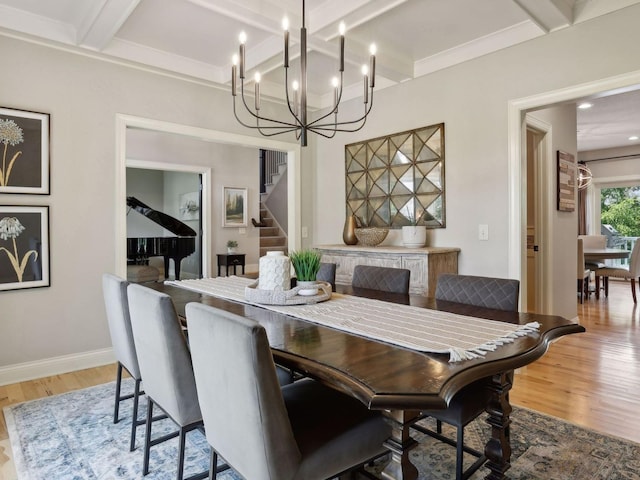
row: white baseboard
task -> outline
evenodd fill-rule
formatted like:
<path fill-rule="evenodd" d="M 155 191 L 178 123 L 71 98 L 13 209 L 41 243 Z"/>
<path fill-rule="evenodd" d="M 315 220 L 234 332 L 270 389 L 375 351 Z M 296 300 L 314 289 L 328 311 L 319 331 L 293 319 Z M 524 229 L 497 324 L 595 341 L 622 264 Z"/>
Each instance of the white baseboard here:
<path fill-rule="evenodd" d="M 62 356 L 30 362 L 0 367 L 0 386 L 75 371 L 109 364 L 116 362 L 112 347 L 98 350 L 76 354 Z"/>

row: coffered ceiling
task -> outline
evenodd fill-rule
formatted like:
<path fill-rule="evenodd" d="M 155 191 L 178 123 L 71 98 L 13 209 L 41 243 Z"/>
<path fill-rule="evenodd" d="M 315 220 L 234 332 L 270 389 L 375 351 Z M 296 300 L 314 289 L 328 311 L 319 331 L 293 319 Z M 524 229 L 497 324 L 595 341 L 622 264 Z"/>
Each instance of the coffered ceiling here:
<path fill-rule="evenodd" d="M 247 36 L 246 59 L 249 79 L 256 70 L 262 74 L 261 95 L 282 100 L 284 76 L 281 69 L 283 44 L 281 21 L 286 14 L 291 24 L 291 79 L 297 77 L 302 0 L 0 0 L 0 33 L 43 41 L 76 51 L 163 71 L 230 88 L 231 75 L 231 56 L 238 51 L 238 35 L 243 30 Z M 640 0 L 306 0 L 306 24 L 308 35 L 309 106 L 314 109 L 329 106 L 333 100 L 330 80 L 336 74 L 339 51 L 338 25 L 343 20 L 346 26 L 344 98 L 353 98 L 362 95 L 360 65 L 368 61 L 368 45 L 373 42 L 377 44 L 376 86 L 381 89 L 455 64 L 553 32 L 636 3 Z"/>

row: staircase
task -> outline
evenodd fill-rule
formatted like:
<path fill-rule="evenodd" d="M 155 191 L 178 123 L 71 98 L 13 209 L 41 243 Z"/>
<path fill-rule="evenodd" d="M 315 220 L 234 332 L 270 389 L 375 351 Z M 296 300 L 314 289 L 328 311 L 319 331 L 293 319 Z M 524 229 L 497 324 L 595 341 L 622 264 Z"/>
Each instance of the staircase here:
<path fill-rule="evenodd" d="M 278 186 L 282 180 L 286 186 L 287 157 L 285 152 L 281 152 L 260 150 L 261 174 L 260 217 L 257 223 L 252 219 L 253 225 L 260 229 L 260 257 L 264 256 L 268 251 L 283 251 L 286 255 L 288 252 L 288 246 L 287 233 L 281 227 L 276 218 L 282 219 L 286 212 L 276 212 L 275 217 L 267 206 L 269 196 L 275 188 L 282 188 L 282 186 Z"/>
<path fill-rule="evenodd" d="M 260 257 L 264 256 L 269 251 L 282 251 L 287 255 L 287 237 L 274 219 L 269 211 L 261 201 L 260 206 L 260 226 L 258 227 L 260 230 Z M 261 194 L 262 198 L 265 194 Z"/>

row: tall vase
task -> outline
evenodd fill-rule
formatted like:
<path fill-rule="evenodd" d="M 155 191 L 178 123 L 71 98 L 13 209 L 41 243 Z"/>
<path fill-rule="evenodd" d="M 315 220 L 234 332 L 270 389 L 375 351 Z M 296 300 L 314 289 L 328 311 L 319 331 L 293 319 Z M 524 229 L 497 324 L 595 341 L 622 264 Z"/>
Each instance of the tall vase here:
<path fill-rule="evenodd" d="M 285 256 L 283 252 L 279 251 L 271 251 L 259 259 L 259 271 L 258 288 L 263 290 L 286 291 L 290 289 L 290 277 L 291 263 L 289 257 Z"/>
<path fill-rule="evenodd" d="M 347 245 L 355 245 L 358 241 L 355 235 L 356 223 L 356 219 L 355 215 L 351 215 L 346 218 L 343 231 L 343 242 Z"/>

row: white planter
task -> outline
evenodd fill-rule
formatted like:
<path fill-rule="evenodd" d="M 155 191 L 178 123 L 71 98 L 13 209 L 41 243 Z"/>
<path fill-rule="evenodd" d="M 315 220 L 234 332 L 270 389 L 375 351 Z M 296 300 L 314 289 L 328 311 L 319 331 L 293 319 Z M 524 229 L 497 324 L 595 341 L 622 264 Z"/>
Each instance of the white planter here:
<path fill-rule="evenodd" d="M 402 239 L 404 247 L 412 248 L 416 248 L 423 247 L 426 243 L 426 227 L 422 226 L 402 226 Z"/>
<path fill-rule="evenodd" d="M 237 247 L 227 247 L 227 252 L 228 254 L 232 254 L 236 253 L 237 249 Z"/>
<path fill-rule="evenodd" d="M 317 295 L 319 290 L 317 281 L 298 281 L 297 286 L 302 288 L 296 293 L 302 296 L 310 296 Z"/>

